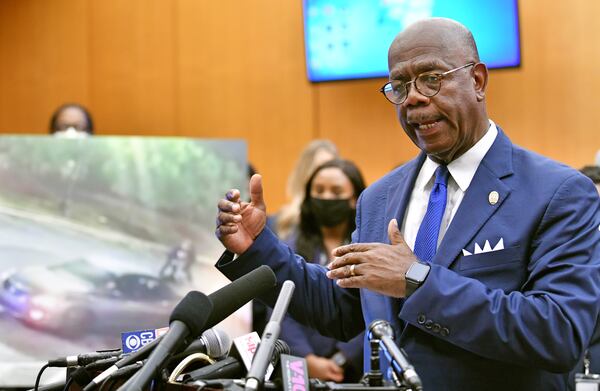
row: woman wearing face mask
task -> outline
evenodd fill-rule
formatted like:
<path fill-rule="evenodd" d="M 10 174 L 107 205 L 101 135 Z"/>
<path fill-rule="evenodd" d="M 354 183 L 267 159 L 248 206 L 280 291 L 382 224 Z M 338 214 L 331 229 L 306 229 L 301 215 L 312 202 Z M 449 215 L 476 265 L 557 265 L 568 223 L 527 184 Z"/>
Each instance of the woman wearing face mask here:
<path fill-rule="evenodd" d="M 344 160 L 332 160 L 317 167 L 307 182 L 304 199 L 301 205 L 299 226 L 287 242 L 290 247 L 309 262 L 325 265 L 331 261 L 331 253 L 334 248 L 349 243 L 355 226 L 356 202 L 365 185 L 360 171 L 352 162 Z M 290 344 L 291 354 L 307 358 L 309 377 L 328 381 L 345 382 L 356 382 L 362 374 L 363 333 L 346 343 L 321 335 L 316 331 L 301 325 L 290 317 L 286 317 L 282 325 L 281 338 Z"/>

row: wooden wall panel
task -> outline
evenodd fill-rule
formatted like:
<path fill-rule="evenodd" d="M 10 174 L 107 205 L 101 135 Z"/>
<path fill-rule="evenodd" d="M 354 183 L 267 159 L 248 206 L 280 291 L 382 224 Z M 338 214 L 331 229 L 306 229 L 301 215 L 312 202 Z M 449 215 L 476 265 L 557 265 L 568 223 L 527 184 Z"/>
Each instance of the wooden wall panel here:
<path fill-rule="evenodd" d="M 0 133 L 16 133 L 47 132 L 50 115 L 57 106 L 68 101 L 75 101 L 88 104 L 89 92 L 87 81 L 89 56 L 86 43 L 86 2 L 67 0 L 39 1 L 13 0 L 2 0 L 0 4 Z"/>
<path fill-rule="evenodd" d="M 96 120 L 96 124 L 101 133 L 123 134 L 171 135 L 177 134 L 176 99 L 176 46 L 174 32 L 174 2 L 162 0 L 90 0 L 89 33 L 91 109 Z"/>
<path fill-rule="evenodd" d="M 300 2 L 266 0 L 247 2 L 228 0 L 216 2 L 202 2 L 189 0 L 178 2 L 178 50 L 179 76 L 178 93 L 180 128 L 182 134 L 206 137 L 231 137 L 248 139 L 249 159 L 264 176 L 267 201 L 272 212 L 284 201 L 285 180 L 300 150 L 314 136 L 311 88 L 305 76 Z"/>

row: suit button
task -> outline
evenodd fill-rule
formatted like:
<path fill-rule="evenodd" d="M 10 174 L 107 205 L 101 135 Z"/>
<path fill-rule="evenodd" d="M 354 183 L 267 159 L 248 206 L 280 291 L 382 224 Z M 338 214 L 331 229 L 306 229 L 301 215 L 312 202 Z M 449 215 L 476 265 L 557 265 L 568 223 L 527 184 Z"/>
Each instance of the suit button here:
<path fill-rule="evenodd" d="M 420 324 L 424 324 L 426 320 L 426 318 L 424 314 L 419 314 L 417 318 L 417 322 Z"/>
<path fill-rule="evenodd" d="M 424 325 L 427 330 L 432 329 L 433 323 L 433 321 L 431 320 L 427 320 Z"/>
<path fill-rule="evenodd" d="M 432 329 L 433 332 L 435 333 L 439 333 L 441 329 L 441 325 L 437 323 L 434 323 Z"/>
<path fill-rule="evenodd" d="M 440 331 L 440 335 L 444 337 L 448 336 L 450 332 L 450 331 L 447 327 L 443 327 Z"/>

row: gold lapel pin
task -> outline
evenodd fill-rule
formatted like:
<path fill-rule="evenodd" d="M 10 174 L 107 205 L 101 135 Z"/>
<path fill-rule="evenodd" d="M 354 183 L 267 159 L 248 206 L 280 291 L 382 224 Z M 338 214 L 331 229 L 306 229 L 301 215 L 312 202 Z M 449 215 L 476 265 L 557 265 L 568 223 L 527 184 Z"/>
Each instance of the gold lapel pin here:
<path fill-rule="evenodd" d="M 498 202 L 499 198 L 499 193 L 496 191 L 491 191 L 488 196 L 488 200 L 491 205 L 495 205 Z"/>

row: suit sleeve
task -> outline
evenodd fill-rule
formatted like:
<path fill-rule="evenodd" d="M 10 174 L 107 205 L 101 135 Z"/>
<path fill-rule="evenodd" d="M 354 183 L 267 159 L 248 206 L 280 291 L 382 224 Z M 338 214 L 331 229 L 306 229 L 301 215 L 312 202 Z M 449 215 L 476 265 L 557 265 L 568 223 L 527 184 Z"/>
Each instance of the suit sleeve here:
<path fill-rule="evenodd" d="M 304 327 L 289 316 L 286 316 L 282 322 L 280 338 L 286 342 L 287 342 L 290 347 L 291 354 L 301 357 L 305 357 L 310 354 L 314 354 L 314 350 L 308 337 L 307 333 L 309 329 Z"/>
<path fill-rule="evenodd" d="M 581 176 L 575 175 L 566 179 L 558 188 L 550 200 L 534 235 L 527 267 L 527 279 L 521 290 L 508 292 L 501 289 L 491 289 L 478 280 L 466 277 L 438 265 L 433 265 L 424 284 L 406 300 L 400 314 L 402 319 L 425 332 L 433 334 L 419 319 L 435 319 L 448 328 L 445 336 L 435 335 L 459 347 L 484 357 L 527 366 L 535 366 L 554 372 L 567 372 L 574 366 L 591 338 L 599 308 L 600 257 L 599 250 L 600 202 L 590 182 Z"/>
<path fill-rule="evenodd" d="M 355 337 L 351 340 L 347 342 L 338 342 L 336 346 L 337 350 L 341 351 L 347 359 L 355 369 L 361 370 L 363 366 L 363 355 L 364 331 Z"/>
<path fill-rule="evenodd" d="M 224 275 L 233 280 L 264 264 L 272 268 L 277 278 L 277 288 L 271 293 L 259 298 L 269 305 L 273 305 L 284 281 L 291 280 L 295 285 L 295 291 L 287 311 L 294 319 L 303 324 L 316 329 L 320 333 L 346 342 L 364 329 L 360 300 L 358 290 L 342 289 L 326 276 L 326 269 L 319 265 L 307 263 L 303 258 L 297 255 L 286 245 L 277 238 L 266 226 L 248 250 L 233 261 L 233 254 L 226 251 L 215 265 Z"/>

